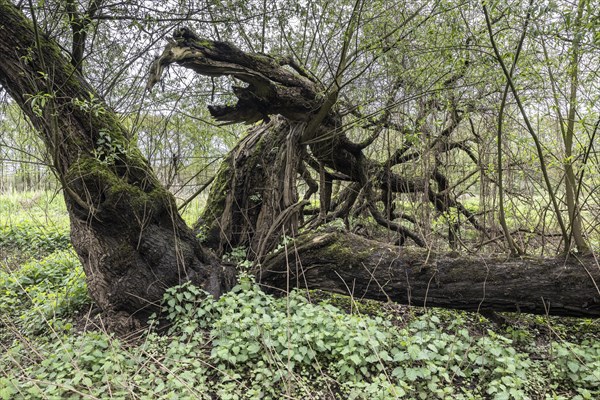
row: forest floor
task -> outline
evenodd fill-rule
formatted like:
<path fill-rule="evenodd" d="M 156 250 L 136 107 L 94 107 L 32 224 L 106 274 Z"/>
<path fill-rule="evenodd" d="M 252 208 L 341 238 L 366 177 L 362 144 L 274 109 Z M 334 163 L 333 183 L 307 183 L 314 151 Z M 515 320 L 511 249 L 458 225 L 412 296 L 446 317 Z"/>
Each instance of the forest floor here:
<path fill-rule="evenodd" d="M 162 315 L 150 321 L 149 327 L 128 337 L 116 337 L 103 330 L 102 319 L 88 297 L 82 268 L 69 243 L 69 225 L 61 198 L 48 193 L 35 193 L 0 197 L 0 399 L 186 399 L 464 399 L 600 399 L 600 321 L 519 314 L 481 314 L 357 300 L 351 297 L 312 291 L 294 291 L 290 296 L 278 298 L 263 293 L 249 276 L 240 275 L 240 284 L 217 302 L 190 284 L 169 290 L 164 299 Z"/>

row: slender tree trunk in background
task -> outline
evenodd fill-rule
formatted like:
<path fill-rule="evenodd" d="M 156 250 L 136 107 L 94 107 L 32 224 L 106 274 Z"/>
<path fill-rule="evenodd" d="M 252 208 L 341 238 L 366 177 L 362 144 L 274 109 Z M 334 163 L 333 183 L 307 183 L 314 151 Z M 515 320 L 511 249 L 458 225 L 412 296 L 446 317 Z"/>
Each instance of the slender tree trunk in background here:
<path fill-rule="evenodd" d="M 544 37 L 540 37 L 549 77 L 555 106 L 563 141 L 564 149 L 565 197 L 568 215 L 570 234 L 564 244 L 565 251 L 571 251 L 573 238 L 579 253 L 589 253 L 589 246 L 584 236 L 581 218 L 579 200 L 579 191 L 574 169 L 573 142 L 575 131 L 575 119 L 577 112 L 577 91 L 579 87 L 579 63 L 583 12 L 586 1 L 582 0 L 578 4 L 577 13 L 573 23 L 574 29 L 574 35 L 569 52 L 569 63 L 568 67 L 569 87 L 567 102 L 568 106 L 566 122 L 561 110 L 561 102 L 559 96 L 558 82 L 552 69 L 552 65 Z"/>
<path fill-rule="evenodd" d="M 190 280 L 217 296 L 228 287 L 228 278 L 215 258 L 201 248 L 192 232 L 179 216 L 173 196 L 163 188 L 139 150 L 130 141 L 116 114 L 98 98 L 95 92 L 61 53 L 57 45 L 48 39 L 14 6 L 6 0 L 0 0 L 0 82 L 33 123 L 51 154 L 53 166 L 61 181 L 71 222 L 71 240 L 84 268 L 91 297 L 106 313 L 115 330 L 129 330 L 137 324 L 132 315 L 142 319 L 156 309 L 166 288 Z M 78 107 L 83 103 L 91 107 Z"/>
<path fill-rule="evenodd" d="M 503 174 L 504 166 L 502 160 L 504 150 L 502 144 L 503 125 L 504 111 L 508 94 L 510 87 L 507 82 L 504 89 L 499 110 L 498 121 L 497 146 L 498 168 L 498 180 L 499 210 L 499 221 L 501 226 L 510 251 L 512 255 L 522 255 L 523 252 L 513 239 L 508 228 L 505 216 L 504 197 L 504 189 Z M 531 15 L 531 8 L 534 0 L 530 0 L 529 6 L 523 30 L 517 46 L 514 59 L 511 68 L 508 76 L 512 77 L 518 61 L 525 38 Z"/>
<path fill-rule="evenodd" d="M 569 107 L 566 124 L 566 129 L 563 128 L 563 139 L 565 150 L 565 158 L 564 162 L 565 174 L 565 195 L 572 237 L 579 252 L 584 253 L 589 252 L 589 247 L 584 237 L 581 218 L 577 188 L 577 181 L 573 166 L 574 161 L 573 148 L 573 142 L 575 131 L 575 121 L 577 109 L 577 92 L 579 84 L 579 56 L 581 41 L 581 28 L 583 13 L 586 4 L 586 0 L 580 0 L 578 5 L 576 17 L 574 23 L 574 38 L 572 43 L 569 67 L 570 88 L 568 101 Z M 565 244 L 565 251 L 571 251 L 571 245 L 569 242 Z M 561 126 L 564 122 L 565 121 L 561 121 Z"/>
<path fill-rule="evenodd" d="M 521 101 L 520 95 L 516 88 L 509 71 L 506 66 L 500 53 L 495 40 L 491 22 L 487 7 L 484 2 L 482 6 L 485 17 L 487 29 L 491 45 L 492 45 L 496 59 L 500 65 L 523 119 L 528 131 L 534 142 L 539 160 L 539 165 L 545 184 L 547 193 L 554 210 L 555 217 L 559 225 L 564 243 L 568 243 L 570 240 L 567 226 L 565 225 L 555 192 L 555 188 L 552 185 L 549 176 L 544 154 L 543 149 L 538 136 L 531 124 L 529 120 L 528 115 Z"/>

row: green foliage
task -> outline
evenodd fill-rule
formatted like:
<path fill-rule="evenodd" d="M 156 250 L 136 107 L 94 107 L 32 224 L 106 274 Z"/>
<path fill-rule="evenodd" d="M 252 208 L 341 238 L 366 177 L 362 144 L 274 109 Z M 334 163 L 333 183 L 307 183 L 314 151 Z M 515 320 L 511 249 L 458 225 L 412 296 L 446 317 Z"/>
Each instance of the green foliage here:
<path fill-rule="evenodd" d="M 571 327 L 539 317 L 500 332 L 475 315 L 448 311 L 433 311 L 415 318 L 414 311 L 397 317 L 379 303 L 358 301 L 349 297 L 311 294 L 310 298 L 326 300 L 318 304 L 308 301 L 305 292 L 295 291 L 280 299 L 264 293 L 249 276 L 240 276 L 240 285 L 217 301 L 191 283 L 168 289 L 164 297 L 162 313 L 150 321 L 150 329 L 136 345 L 128 345 L 102 332 L 81 332 L 76 320 L 77 312 L 88 302 L 83 273 L 76 256 L 68 247 L 68 226 L 63 222 L 64 205 L 30 208 L 25 216 L 15 211 L 23 201 L 4 197 L 0 201 L 2 215 L 9 216 L 11 223 L 2 228 L 1 250 L 20 249 L 33 259 L 15 268 L 3 268 L 0 273 L 0 338 L 6 349 L 0 360 L 0 399 L 103 398 L 108 393 L 117 398 L 166 399 L 276 399 L 283 398 L 394 399 L 398 398 L 419 399 L 446 398 L 467 399 L 593 399 L 599 396 L 600 345 L 597 340 L 597 326 L 593 321 L 579 320 Z M 539 346 L 537 328 L 549 325 L 563 340 Z M 237 248 L 228 255 L 229 261 L 244 265 L 246 248 Z M 47 218 L 47 226 L 38 229 L 40 218 Z"/>
<path fill-rule="evenodd" d="M 170 325 L 169 334 L 188 345 L 192 343 L 195 347 L 205 341 L 206 328 L 211 328 L 212 348 L 210 355 L 210 364 L 219 371 L 220 380 L 217 385 L 217 391 L 220 398 L 275 398 L 294 387 L 295 394 L 299 396 L 310 388 L 307 394 L 315 390 L 313 382 L 319 382 L 326 387 L 328 382 L 343 381 L 361 381 L 372 376 L 377 377 L 384 369 L 382 362 L 393 360 L 388 351 L 393 327 L 381 318 L 373 319 L 357 315 L 346 314 L 331 305 L 311 305 L 300 292 L 292 292 L 288 298 L 277 299 L 261 291 L 248 276 L 241 276 L 241 284 L 217 301 L 190 285 L 170 289 L 165 297 L 163 313 Z M 240 397 L 239 380 L 245 383 L 244 395 Z"/>
<path fill-rule="evenodd" d="M 395 328 L 387 319 L 346 313 L 328 304 L 311 304 L 300 291 L 294 291 L 286 298 L 278 299 L 264 293 L 247 277 L 242 277 L 240 285 L 217 301 L 190 285 L 170 290 L 165 299 L 164 311 L 170 324 L 169 334 L 195 346 L 205 342 L 208 327 L 212 344 L 209 361 L 220 373 L 216 386 L 220 398 L 279 398 L 282 392 L 299 399 L 307 394 L 328 393 L 333 385 L 340 398 L 362 399 L 419 398 L 461 398 L 528 399 L 535 395 L 558 396 L 562 393 L 583 393 L 598 394 L 594 377 L 600 357 L 597 353 L 597 345 L 590 351 L 568 344 L 569 351 L 550 350 L 541 360 L 531 361 L 528 353 L 516 349 L 512 340 L 491 330 L 480 337 L 469 332 L 469 324 L 455 311 L 444 321 L 434 313 L 421 316 L 402 329 Z M 532 337 L 523 336 L 519 339 L 529 343 Z M 574 348 L 587 355 L 583 359 Z M 576 368 L 572 356 L 579 359 Z"/>
<path fill-rule="evenodd" d="M 124 141 L 117 137 L 113 137 L 110 132 L 104 131 L 100 131 L 99 134 L 94 151 L 94 157 L 105 165 L 113 165 L 116 161 L 124 159 L 126 154 L 129 152 L 128 145 Z"/>
<path fill-rule="evenodd" d="M 5 380 L 6 386 L 3 393 L 9 393 L 11 399 L 44 398 L 81 398 L 80 393 L 85 392 L 100 397 L 102 393 L 111 393 L 117 397 L 123 397 L 124 392 L 118 388 L 124 385 L 122 379 L 127 376 L 121 373 L 128 367 L 133 367 L 134 360 L 126 358 L 119 341 L 101 333 L 92 332 L 78 336 L 58 336 L 47 342 L 36 343 L 38 357 L 27 357 L 30 343 L 20 342 L 12 347 L 3 361 L 24 367 L 21 372 Z"/>
<path fill-rule="evenodd" d="M 206 292 L 193 285 L 188 282 L 182 285 L 170 288 L 165 293 L 162 308 L 163 313 L 170 325 L 169 334 L 182 334 L 182 338 L 185 339 L 191 334 L 196 332 L 200 329 L 208 329 L 216 317 L 218 310 L 212 297 Z M 158 323 L 153 316 L 151 323 Z"/>
<path fill-rule="evenodd" d="M 64 199 L 59 193 L 52 191 L 27 191 L 25 192 L 5 193 L 0 195 L 0 213 L 2 216 L 3 225 L 15 222 L 29 221 L 57 225 L 61 225 L 68 226 L 68 222 Z"/>
<path fill-rule="evenodd" d="M 406 399 L 594 399 L 599 395 L 600 343 L 591 340 L 578 343 L 552 342 L 546 347 L 534 346 L 533 337 L 512 332 L 511 337 L 518 338 L 521 347 L 537 352 L 535 359 L 511 339 L 491 330 L 478 331 L 487 324 L 471 315 L 451 311 L 429 312 L 400 327 L 383 318 L 347 313 L 329 304 L 311 304 L 299 290 L 279 299 L 265 293 L 247 276 L 242 276 L 238 287 L 216 300 L 190 283 L 169 289 L 164 297 L 161 315 L 151 320 L 150 330 L 136 344 L 126 345 L 116 338 L 101 332 L 76 333 L 55 329 L 44 336 L 15 340 L 0 360 L 0 395 L 0 399 L 59 398 L 104 398 L 108 392 L 115 398 L 166 399 L 275 399 L 283 398 Z M 61 282 L 56 260 L 65 258 L 64 253 L 35 264 L 37 269 L 46 272 L 33 273 L 34 263 L 23 266 L 23 275 L 36 282 Z"/>
<path fill-rule="evenodd" d="M 265 294 L 248 280 L 218 301 L 222 315 L 214 323 L 212 356 L 221 368 L 238 369 L 240 365 L 245 369 L 282 363 L 287 367 L 273 376 L 266 371 L 257 374 L 268 383 L 274 384 L 283 378 L 287 370 L 313 370 L 314 374 L 319 374 L 319 368 L 334 371 L 338 379 L 361 379 L 373 375 L 381 369 L 377 362 L 380 358 L 386 361 L 391 360 L 386 343 L 390 337 L 389 326 L 383 320 L 345 314 L 333 306 L 327 305 L 318 306 L 311 304 L 298 292 L 292 292 L 288 298 L 279 300 Z"/>
<path fill-rule="evenodd" d="M 30 94 L 26 95 L 27 99 L 32 110 L 35 115 L 39 117 L 42 117 L 47 104 L 48 104 L 55 99 L 55 95 L 50 93 L 39 92 L 33 95 Z M 43 72 L 39 71 L 40 77 L 43 79 L 47 79 L 47 75 Z"/>
<path fill-rule="evenodd" d="M 71 103 L 76 107 L 83 111 L 92 115 L 96 117 L 104 115 L 106 112 L 103 103 L 99 98 L 95 96 L 93 92 L 88 92 L 86 97 L 89 97 L 89 100 L 86 99 L 72 98 Z"/>
<path fill-rule="evenodd" d="M 242 246 L 238 247 L 235 247 L 229 252 L 224 255 L 223 258 L 225 261 L 237 264 L 242 263 L 247 259 L 247 248 Z"/>
<path fill-rule="evenodd" d="M 238 270 L 243 271 L 248 271 L 253 264 L 252 262 L 247 259 L 247 248 L 243 246 L 239 246 L 234 248 L 223 256 L 223 260 L 232 263 L 236 264 L 238 266 Z"/>
<path fill-rule="evenodd" d="M 83 271 L 78 259 L 73 250 L 61 250 L 53 253 L 40 261 L 35 260 L 25 263 L 20 269 L 13 271 L 0 271 L 0 314 L 4 317 L 9 318 L 25 332 L 30 333 L 38 333 L 50 327 L 70 328 L 70 324 L 64 323 L 60 318 L 71 314 L 89 302 Z"/>
<path fill-rule="evenodd" d="M 56 250 L 64 250 L 70 247 L 69 224 L 63 198 L 55 193 L 49 192 L 27 192 L 16 195 L 6 194 L 0 196 L 0 250 L 0 254 L 11 255 L 17 255 L 22 260 L 33 256 L 38 257 L 49 254 Z"/>
<path fill-rule="evenodd" d="M 39 226 L 33 225 L 29 222 L 12 224 L 7 226 L 0 226 L 0 248 L 7 250 L 18 250 L 33 255 L 37 255 L 48 254 L 57 250 L 64 250 L 70 248 L 70 240 L 69 231 L 60 227 L 52 226 Z"/>
<path fill-rule="evenodd" d="M 550 350 L 553 357 L 547 364 L 547 368 L 555 380 L 566 386 L 577 387 L 581 394 L 588 392 L 598 394 L 600 385 L 600 341 L 589 341 L 585 340 L 580 344 L 575 344 L 567 342 L 557 343 L 553 343 Z"/>

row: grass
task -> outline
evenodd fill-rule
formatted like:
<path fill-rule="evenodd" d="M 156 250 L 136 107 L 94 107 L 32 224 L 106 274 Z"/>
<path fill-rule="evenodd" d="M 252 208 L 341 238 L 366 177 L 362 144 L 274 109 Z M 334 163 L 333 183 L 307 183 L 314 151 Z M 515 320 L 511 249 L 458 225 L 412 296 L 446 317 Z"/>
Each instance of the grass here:
<path fill-rule="evenodd" d="M 346 296 L 297 291 L 284 298 L 276 298 L 262 292 L 248 276 L 240 276 L 240 285 L 217 301 L 190 284 L 171 289 L 165 295 L 161 314 L 136 339 L 118 338 L 102 330 L 101 319 L 92 315 L 81 266 L 64 238 L 68 236 L 68 222 L 60 197 L 28 195 L 25 200 L 37 199 L 32 207 L 23 207 L 20 196 L 0 196 L 0 215 L 4 240 L 0 245 L 2 256 L 0 271 L 0 399 L 330 399 L 592 399 L 600 397 L 600 321 L 510 314 L 502 315 L 509 322 L 500 326 L 477 314 L 355 300 Z M 20 238 L 24 244 L 15 243 L 11 238 Z M 39 227 L 43 217 L 47 224 Z"/>
<path fill-rule="evenodd" d="M 16 268 L 22 263 L 33 257 L 40 258 L 54 251 L 69 248 L 69 221 L 62 195 L 52 192 L 23 192 L 25 193 L 0 194 L 0 270 Z"/>
<path fill-rule="evenodd" d="M 0 213 L 3 222 L 0 224 L 4 226 L 26 222 L 43 226 L 69 227 L 69 222 L 62 194 L 48 191 L 33 191 L 31 192 L 18 192 L 0 195 Z"/>

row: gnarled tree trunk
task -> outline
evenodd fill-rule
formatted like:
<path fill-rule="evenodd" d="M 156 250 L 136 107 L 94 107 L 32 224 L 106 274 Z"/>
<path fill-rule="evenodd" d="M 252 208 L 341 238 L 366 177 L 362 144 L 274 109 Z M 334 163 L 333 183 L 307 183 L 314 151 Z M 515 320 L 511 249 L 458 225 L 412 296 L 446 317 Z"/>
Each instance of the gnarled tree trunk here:
<path fill-rule="evenodd" d="M 384 168 L 387 164 L 366 159 L 362 151 L 369 142 L 354 144 L 340 131 L 340 116 L 333 110 L 314 128 L 309 121 L 322 106 L 318 85 L 288 60 L 278 60 L 260 55 L 249 55 L 228 44 L 201 40 L 187 30 L 181 30 L 155 66 L 152 84 L 166 65 L 176 62 L 210 76 L 230 74 L 248 83 L 247 88 L 233 88 L 240 101 L 233 107 L 213 107 L 210 112 L 219 120 L 255 122 L 262 119 L 268 123 L 255 127 L 225 161 L 214 184 L 209 205 L 205 213 L 208 243 L 220 249 L 228 245 L 247 245 L 263 264 L 258 277 L 264 285 L 284 289 L 292 286 L 316 288 L 370 298 L 475 310 L 481 309 L 514 310 L 565 315 L 600 316 L 598 283 L 600 270 L 594 259 L 542 260 L 517 260 L 441 258 L 423 252 L 391 246 L 345 233 L 300 236 L 291 248 L 297 252 L 297 260 L 281 253 L 269 254 L 281 233 L 294 235 L 303 205 L 295 179 L 305 179 L 312 193 L 317 185 L 306 172 L 307 164 L 321 173 L 321 217 L 347 213 L 359 196 L 366 200 L 370 212 L 380 224 L 403 233 L 401 226 L 382 215 L 374 205 L 376 187 L 391 191 L 415 190 L 422 180 L 401 178 Z M 38 32 L 18 9 L 5 0 L 0 0 L 0 82 L 31 120 L 44 141 L 64 190 L 72 228 L 72 242 L 83 264 L 92 298 L 106 312 L 114 316 L 114 329 L 131 329 L 136 316 L 143 317 L 156 307 L 166 288 L 189 280 L 217 296 L 233 284 L 232 272 L 198 244 L 195 235 L 178 215 L 173 197 L 160 183 L 120 123 L 116 114 L 103 103 L 74 67 L 61 54 L 57 45 Z M 335 179 L 354 182 L 348 187 L 361 192 L 342 195 L 336 205 L 330 201 L 331 190 L 322 188 Z M 400 152 L 387 161 L 389 165 L 406 157 Z"/>
<path fill-rule="evenodd" d="M 305 124 L 301 122 L 292 122 L 280 117 L 275 117 L 267 123 L 253 128 L 247 136 L 240 141 L 223 162 L 211 187 L 210 200 L 197 227 L 204 239 L 203 244 L 215 249 L 220 254 L 235 247 L 248 247 L 247 255 L 249 259 L 260 259 L 272 248 L 277 238 L 283 234 L 292 236 L 297 233 L 299 212 L 305 201 L 299 201 L 296 187 L 297 171 L 303 158 L 303 148 L 300 144 L 300 138 Z"/>
<path fill-rule="evenodd" d="M 53 166 L 62 184 L 70 218 L 72 243 L 83 264 L 91 297 L 105 311 L 116 330 L 128 329 L 156 309 L 166 288 L 190 280 L 217 296 L 228 287 L 229 278 L 215 257 L 201 248 L 192 232 L 179 216 L 173 196 L 162 186 L 136 146 L 131 143 L 116 114 L 109 108 L 61 53 L 58 46 L 35 28 L 18 9 L 6 0 L 0 0 L 0 83 L 18 104 L 38 131 L 49 152 Z"/>
<path fill-rule="evenodd" d="M 302 214 L 304 203 L 297 204 L 290 194 L 296 192 L 297 177 L 309 178 L 303 169 L 307 164 L 321 174 L 320 218 L 326 221 L 332 203 L 330 187 L 334 179 L 355 182 L 366 192 L 370 210 L 376 221 L 423 246 L 424 242 L 418 235 L 388 220 L 376 210 L 374 189 L 383 187 L 392 192 L 411 191 L 420 186 L 395 174 L 381 164 L 366 157 L 362 152 L 373 140 L 362 143 L 352 143 L 341 128 L 341 114 L 333 107 L 322 119 L 319 115 L 327 99 L 323 96 L 325 89 L 292 61 L 285 58 L 280 59 L 259 54 L 246 53 L 229 43 L 201 39 L 188 29 L 183 28 L 175 32 L 174 41 L 168 44 L 153 66 L 148 88 L 152 88 L 160 79 L 164 69 L 175 63 L 201 74 L 211 76 L 232 76 L 246 83 L 246 87 L 233 86 L 232 90 L 239 100 L 234 106 L 210 106 L 209 110 L 216 121 L 252 123 L 262 120 L 269 121 L 271 115 L 279 115 L 276 124 L 270 122 L 253 130 L 249 136 L 229 154 L 226 164 L 219 173 L 208 200 L 207 211 L 200 222 L 209 224 L 209 246 L 221 250 L 241 245 L 250 246 L 249 258 L 260 257 L 273 248 L 275 240 L 263 238 L 265 231 L 280 235 L 280 220 L 290 221 L 291 213 Z M 240 177 L 251 169 L 258 173 L 253 185 L 239 185 Z M 269 160 L 276 151 L 282 153 L 274 168 L 264 169 L 261 159 Z M 265 190 L 275 190 L 263 199 L 254 195 L 257 190 L 263 192 L 267 181 L 276 184 Z M 260 221 L 264 226 L 249 226 L 259 221 L 255 215 L 258 209 L 264 215 L 271 215 L 268 220 Z M 284 182 L 285 190 L 275 189 L 277 182 Z M 293 130 L 293 150 L 287 138 Z M 258 133 L 269 139 L 259 140 L 253 137 Z M 211 220 L 216 216 L 223 221 L 215 224 Z M 254 155 L 249 155 L 250 146 L 254 146 Z M 273 193 L 281 199 L 272 201 Z M 236 164 L 240 170 L 228 168 Z M 290 128 L 280 128 L 286 123 Z M 315 125 L 315 118 L 321 121 Z"/>
<path fill-rule="evenodd" d="M 321 109 L 325 100 L 317 94 L 323 89 L 290 60 L 245 53 L 230 44 L 201 39 L 186 29 L 180 29 L 154 65 L 149 88 L 158 81 L 164 68 L 175 63 L 201 74 L 212 76 L 230 75 L 246 83 L 247 87 L 234 87 L 233 92 L 239 99 L 237 105 L 208 107 L 215 119 L 230 122 L 255 122 L 279 114 L 274 120 L 254 128 L 229 155 L 213 186 L 202 223 L 208 224 L 208 245 L 221 250 L 241 245 L 250 247 L 249 256 L 260 261 L 259 282 L 270 288 L 308 287 L 379 300 L 473 310 L 521 311 L 542 314 L 600 316 L 600 268 L 594 259 L 529 259 L 442 257 L 428 252 L 370 241 L 350 233 L 302 235 L 286 250 L 294 252 L 293 256 L 285 251 L 266 255 L 276 241 L 268 236 L 294 231 L 305 203 L 297 200 L 296 180 L 305 179 L 311 194 L 320 189 L 320 216 L 324 219 L 347 216 L 357 198 L 362 196 L 368 210 L 377 223 L 399 233 L 403 241 L 407 236 L 422 247 L 424 240 L 379 211 L 377 191 L 397 193 L 423 192 L 438 211 L 443 212 L 454 206 L 477 230 L 483 230 L 474 215 L 449 195 L 446 177 L 436 168 L 428 178 L 410 178 L 399 176 L 390 169 L 395 165 L 419 157 L 418 153 L 408 153 L 409 147 L 400 149 L 383 163 L 367 158 L 362 151 L 377 137 L 377 131 L 363 143 L 352 143 L 341 129 L 341 117 L 333 108 L 318 126 L 311 129 L 310 121 Z M 465 143 L 449 143 L 448 136 L 458 123 L 460 116 L 455 115 L 434 144 L 446 151 L 459 146 L 474 158 Z M 347 188 L 355 193 L 341 195 L 334 208 L 331 196 L 331 183 L 334 179 L 355 182 Z M 318 184 L 306 176 L 305 165 L 310 165 L 320 176 Z M 437 187 L 438 193 L 424 182 L 429 178 Z M 264 159 L 274 163 L 274 168 L 265 167 Z M 294 131 L 293 147 L 288 136 Z M 299 214 L 295 221 L 289 213 Z"/>

